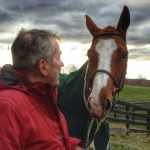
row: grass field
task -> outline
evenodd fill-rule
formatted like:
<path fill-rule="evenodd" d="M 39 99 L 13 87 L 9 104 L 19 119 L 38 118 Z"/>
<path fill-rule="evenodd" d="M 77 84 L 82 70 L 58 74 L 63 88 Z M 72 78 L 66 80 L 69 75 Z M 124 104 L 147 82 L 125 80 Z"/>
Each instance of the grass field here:
<path fill-rule="evenodd" d="M 125 85 L 123 89 L 120 93 L 118 98 L 124 100 L 126 100 L 130 102 L 150 102 L 150 87 L 139 86 L 135 86 Z"/>
<path fill-rule="evenodd" d="M 127 136 L 117 135 L 111 136 L 110 141 L 111 145 L 111 149 L 114 150 L 150 150 L 150 137 L 145 136 L 147 135 L 141 134 L 130 134 Z"/>
<path fill-rule="evenodd" d="M 125 134 L 115 134 L 110 136 L 111 150 L 150 150 L 150 134 L 148 137 L 145 133 L 141 134 L 130 133 L 127 137 Z M 150 87 L 138 86 L 133 86 L 125 85 L 122 91 L 123 92 L 120 92 L 118 99 L 123 100 L 125 100 L 129 102 L 150 102 Z M 113 128 L 117 127 L 121 128 L 125 128 L 125 126 L 124 124 L 114 123 L 110 123 L 110 128 L 113 127 Z"/>

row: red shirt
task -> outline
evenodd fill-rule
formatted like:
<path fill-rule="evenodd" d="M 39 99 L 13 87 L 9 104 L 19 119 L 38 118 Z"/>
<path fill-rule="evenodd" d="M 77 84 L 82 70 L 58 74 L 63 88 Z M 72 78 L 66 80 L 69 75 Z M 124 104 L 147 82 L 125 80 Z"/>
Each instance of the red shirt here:
<path fill-rule="evenodd" d="M 80 140 L 73 138 L 69 137 L 68 132 L 67 125 L 65 119 L 63 115 L 59 110 L 56 104 L 57 94 L 57 87 L 53 88 L 48 85 L 45 85 L 41 83 L 31 84 L 27 83 L 23 78 L 23 75 L 18 77 L 21 78 L 21 82 L 19 80 L 17 84 L 13 85 L 9 85 L 3 82 L 0 82 L 0 150 L 67 150 L 73 150 L 79 144 Z M 25 84 L 20 83 L 23 81 Z"/>

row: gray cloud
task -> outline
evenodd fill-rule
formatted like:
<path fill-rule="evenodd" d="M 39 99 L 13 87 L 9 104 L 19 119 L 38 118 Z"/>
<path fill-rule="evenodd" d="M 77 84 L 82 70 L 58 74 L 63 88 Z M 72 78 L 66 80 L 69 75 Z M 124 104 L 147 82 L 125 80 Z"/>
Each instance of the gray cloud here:
<path fill-rule="evenodd" d="M 2 36 L 0 38 L 0 43 L 10 43 L 15 36 L 16 33 L 22 28 L 27 28 L 23 25 L 28 23 L 28 29 L 33 27 L 38 28 L 42 28 L 51 29 L 57 32 L 62 35 L 65 40 L 69 40 L 81 42 L 90 42 L 91 36 L 86 28 L 85 21 L 85 14 L 91 16 L 98 26 L 103 27 L 109 25 L 113 25 L 113 26 L 117 25 L 118 20 L 124 4 L 125 4 L 130 8 L 131 18 L 131 23 L 130 27 L 128 31 L 128 43 L 134 45 L 139 44 L 144 45 L 150 43 L 150 24 L 149 13 L 150 3 L 146 0 L 138 0 L 130 2 L 132 0 L 119 0 L 121 1 L 115 0 L 110 1 L 108 0 L 85 0 L 87 1 L 79 0 L 74 1 L 72 0 L 14 0 L 12 1 L 0 0 L 0 35 L 10 33 L 15 35 L 7 38 Z M 132 49 L 129 51 L 133 51 L 138 53 L 140 52 Z M 150 49 L 146 51 L 150 51 Z"/>

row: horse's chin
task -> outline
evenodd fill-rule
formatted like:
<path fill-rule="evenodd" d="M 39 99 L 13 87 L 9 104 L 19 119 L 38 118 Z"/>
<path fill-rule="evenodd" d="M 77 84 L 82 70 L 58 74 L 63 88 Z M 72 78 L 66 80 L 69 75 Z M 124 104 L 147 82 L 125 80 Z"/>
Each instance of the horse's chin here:
<path fill-rule="evenodd" d="M 100 119 L 100 121 L 103 117 L 103 114 L 99 113 L 96 113 L 91 111 L 90 114 L 93 118 Z"/>
<path fill-rule="evenodd" d="M 94 118 L 97 119 L 101 122 L 104 122 L 108 116 L 110 114 L 108 113 L 109 114 L 105 114 L 103 113 L 104 114 L 99 114 L 91 112 L 90 111 L 90 115 Z"/>
<path fill-rule="evenodd" d="M 89 112 L 91 116 L 95 118 L 100 119 L 104 118 L 104 111 L 101 105 L 94 103 L 91 101 L 90 104 L 90 108 Z"/>

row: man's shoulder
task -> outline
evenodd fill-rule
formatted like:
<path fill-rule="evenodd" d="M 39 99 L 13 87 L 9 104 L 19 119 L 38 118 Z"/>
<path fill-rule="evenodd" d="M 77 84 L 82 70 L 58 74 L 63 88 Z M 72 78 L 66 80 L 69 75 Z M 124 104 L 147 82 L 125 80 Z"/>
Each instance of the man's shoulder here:
<path fill-rule="evenodd" d="M 13 108 L 19 110 L 17 109 L 22 109 L 26 104 L 28 100 L 28 99 L 25 93 L 22 92 L 14 89 L 9 89 L 5 90 L 0 90 L 0 105 L 3 103 L 7 104 L 9 107 Z"/>
<path fill-rule="evenodd" d="M 13 88 L 10 88 L 6 89 L 0 90 L 0 99 L 3 98 L 4 98 L 8 100 L 10 99 L 12 99 L 17 98 L 21 96 L 21 97 L 27 94 L 25 94 L 25 93 L 20 90 Z M 10 98 L 8 99 L 7 98 Z"/>

